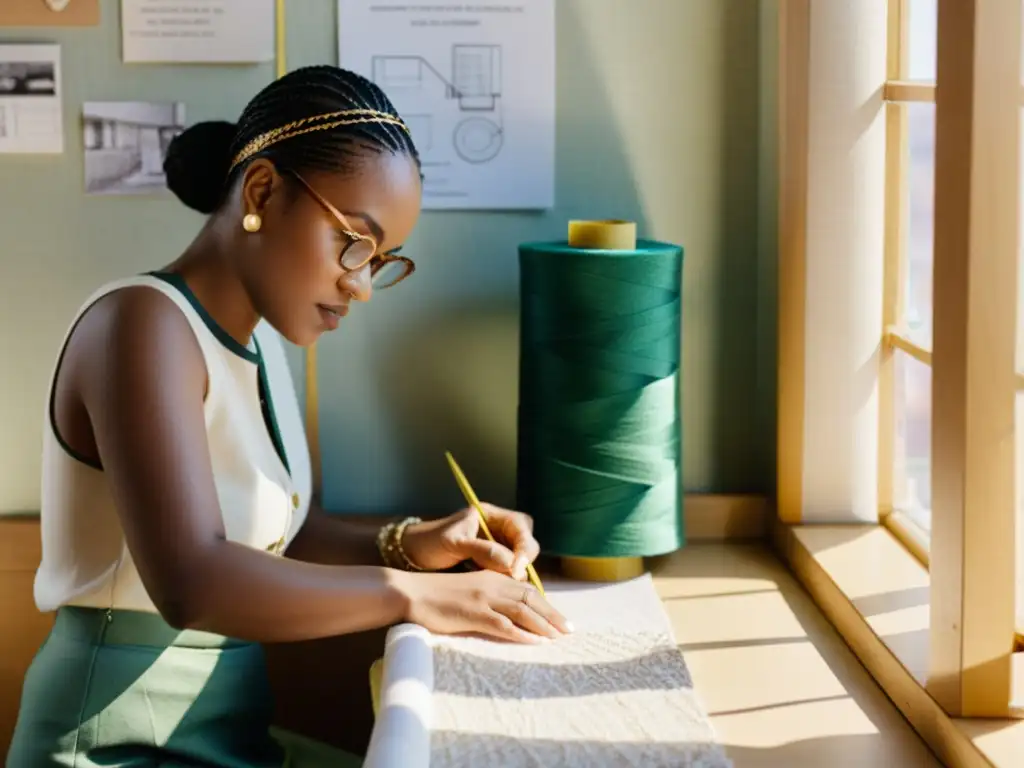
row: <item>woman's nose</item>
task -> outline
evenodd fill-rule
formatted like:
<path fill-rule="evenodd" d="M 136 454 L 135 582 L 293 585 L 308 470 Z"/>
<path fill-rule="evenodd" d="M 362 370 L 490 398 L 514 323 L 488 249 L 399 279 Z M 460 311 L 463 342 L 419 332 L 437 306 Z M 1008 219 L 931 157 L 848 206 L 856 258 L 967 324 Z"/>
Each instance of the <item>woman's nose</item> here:
<path fill-rule="evenodd" d="M 372 277 L 370 265 L 368 264 L 359 269 L 346 272 L 340 280 L 340 286 L 342 290 L 349 294 L 352 300 L 363 302 L 369 301 L 372 295 Z"/>

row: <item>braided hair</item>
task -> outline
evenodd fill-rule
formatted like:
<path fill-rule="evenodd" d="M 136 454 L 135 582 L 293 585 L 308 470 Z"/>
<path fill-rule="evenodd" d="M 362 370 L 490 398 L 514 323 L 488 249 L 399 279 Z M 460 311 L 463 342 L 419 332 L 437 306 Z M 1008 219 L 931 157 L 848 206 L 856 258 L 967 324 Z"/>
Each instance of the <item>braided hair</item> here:
<path fill-rule="evenodd" d="M 256 95 L 244 109 L 237 124 L 220 121 L 201 122 L 190 127 L 171 141 L 164 163 L 168 187 L 186 206 L 208 215 L 218 209 L 235 178 L 255 157 L 269 158 L 280 171 L 327 170 L 343 173 L 353 172 L 366 154 L 407 154 L 419 165 L 419 156 L 409 133 L 395 122 L 377 121 L 350 122 L 304 133 L 272 143 L 233 166 L 233 159 L 255 139 L 291 123 L 342 111 L 369 110 L 398 118 L 395 108 L 379 86 L 357 73 L 329 65 L 317 65 L 297 69 L 272 82 Z"/>

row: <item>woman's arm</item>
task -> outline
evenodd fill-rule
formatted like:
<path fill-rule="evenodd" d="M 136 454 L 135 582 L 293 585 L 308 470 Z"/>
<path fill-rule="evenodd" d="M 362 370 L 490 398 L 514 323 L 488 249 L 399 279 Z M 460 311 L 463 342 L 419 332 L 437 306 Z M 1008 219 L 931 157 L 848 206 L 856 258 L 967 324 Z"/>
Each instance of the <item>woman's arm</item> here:
<path fill-rule="evenodd" d="M 145 587 L 164 618 L 176 627 L 196 628 L 259 642 L 297 641 L 388 626 L 403 620 L 410 611 L 401 580 L 409 575 L 381 567 L 334 567 L 281 558 L 227 541 L 216 494 L 204 422 L 203 400 L 207 382 L 203 357 L 188 322 L 170 299 L 147 288 L 129 288 L 102 299 L 76 331 L 76 343 L 85 344 L 82 368 L 75 377 L 133 557 Z"/>
<path fill-rule="evenodd" d="M 313 500 L 305 521 L 286 551 L 287 557 L 308 562 L 332 565 L 381 565 L 381 558 L 376 543 L 376 537 L 380 527 L 391 521 L 391 518 L 374 518 L 364 523 L 339 519 L 328 514 Z"/>

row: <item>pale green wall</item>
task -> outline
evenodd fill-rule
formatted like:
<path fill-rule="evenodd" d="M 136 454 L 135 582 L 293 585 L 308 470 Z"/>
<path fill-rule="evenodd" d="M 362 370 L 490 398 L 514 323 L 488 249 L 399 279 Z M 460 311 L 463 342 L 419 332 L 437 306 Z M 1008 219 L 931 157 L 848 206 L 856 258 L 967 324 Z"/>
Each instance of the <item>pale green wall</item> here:
<path fill-rule="evenodd" d="M 517 354 L 517 242 L 563 237 L 567 218 L 635 218 L 644 235 L 685 245 L 683 382 L 685 487 L 692 490 L 757 491 L 770 485 L 774 439 L 763 430 L 773 422 L 774 249 L 758 232 L 758 217 L 773 205 L 760 156 L 762 12 L 756 0 L 677 0 L 639 4 L 622 0 L 557 0 L 558 45 L 557 208 L 542 214 L 426 212 L 407 249 L 421 265 L 413 281 L 375 298 L 322 344 L 320 384 L 327 501 L 332 508 L 358 510 L 431 508 L 458 502 L 440 452 L 453 449 L 483 497 L 510 504 L 513 489 Z M 231 118 L 272 74 L 272 67 L 128 67 L 119 62 L 118 0 L 103 0 L 103 26 L 79 30 L 0 30 L 0 40 L 56 41 L 63 44 L 67 150 L 63 157 L 0 157 L 0 512 L 37 508 L 40 430 L 50 366 L 71 313 L 100 282 L 164 264 L 177 255 L 201 222 L 174 200 L 83 197 L 79 112 L 83 100 L 185 100 L 188 120 Z M 289 4 L 289 66 L 336 61 L 334 0 L 292 0 Z M 300 376 L 301 351 L 291 357 Z"/>

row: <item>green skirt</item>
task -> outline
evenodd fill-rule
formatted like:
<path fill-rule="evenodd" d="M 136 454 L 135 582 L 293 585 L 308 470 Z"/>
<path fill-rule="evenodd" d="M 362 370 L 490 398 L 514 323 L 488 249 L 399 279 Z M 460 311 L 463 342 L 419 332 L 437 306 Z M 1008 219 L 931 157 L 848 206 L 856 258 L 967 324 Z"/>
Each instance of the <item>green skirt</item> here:
<path fill-rule="evenodd" d="M 293 768 L 361 765 L 360 759 L 288 733 L 270 731 L 273 703 L 261 646 L 199 631 L 177 631 L 155 614 L 66 607 L 58 610 L 54 626 L 26 673 L 18 721 L 7 759 L 7 768 L 196 768 Z"/>

